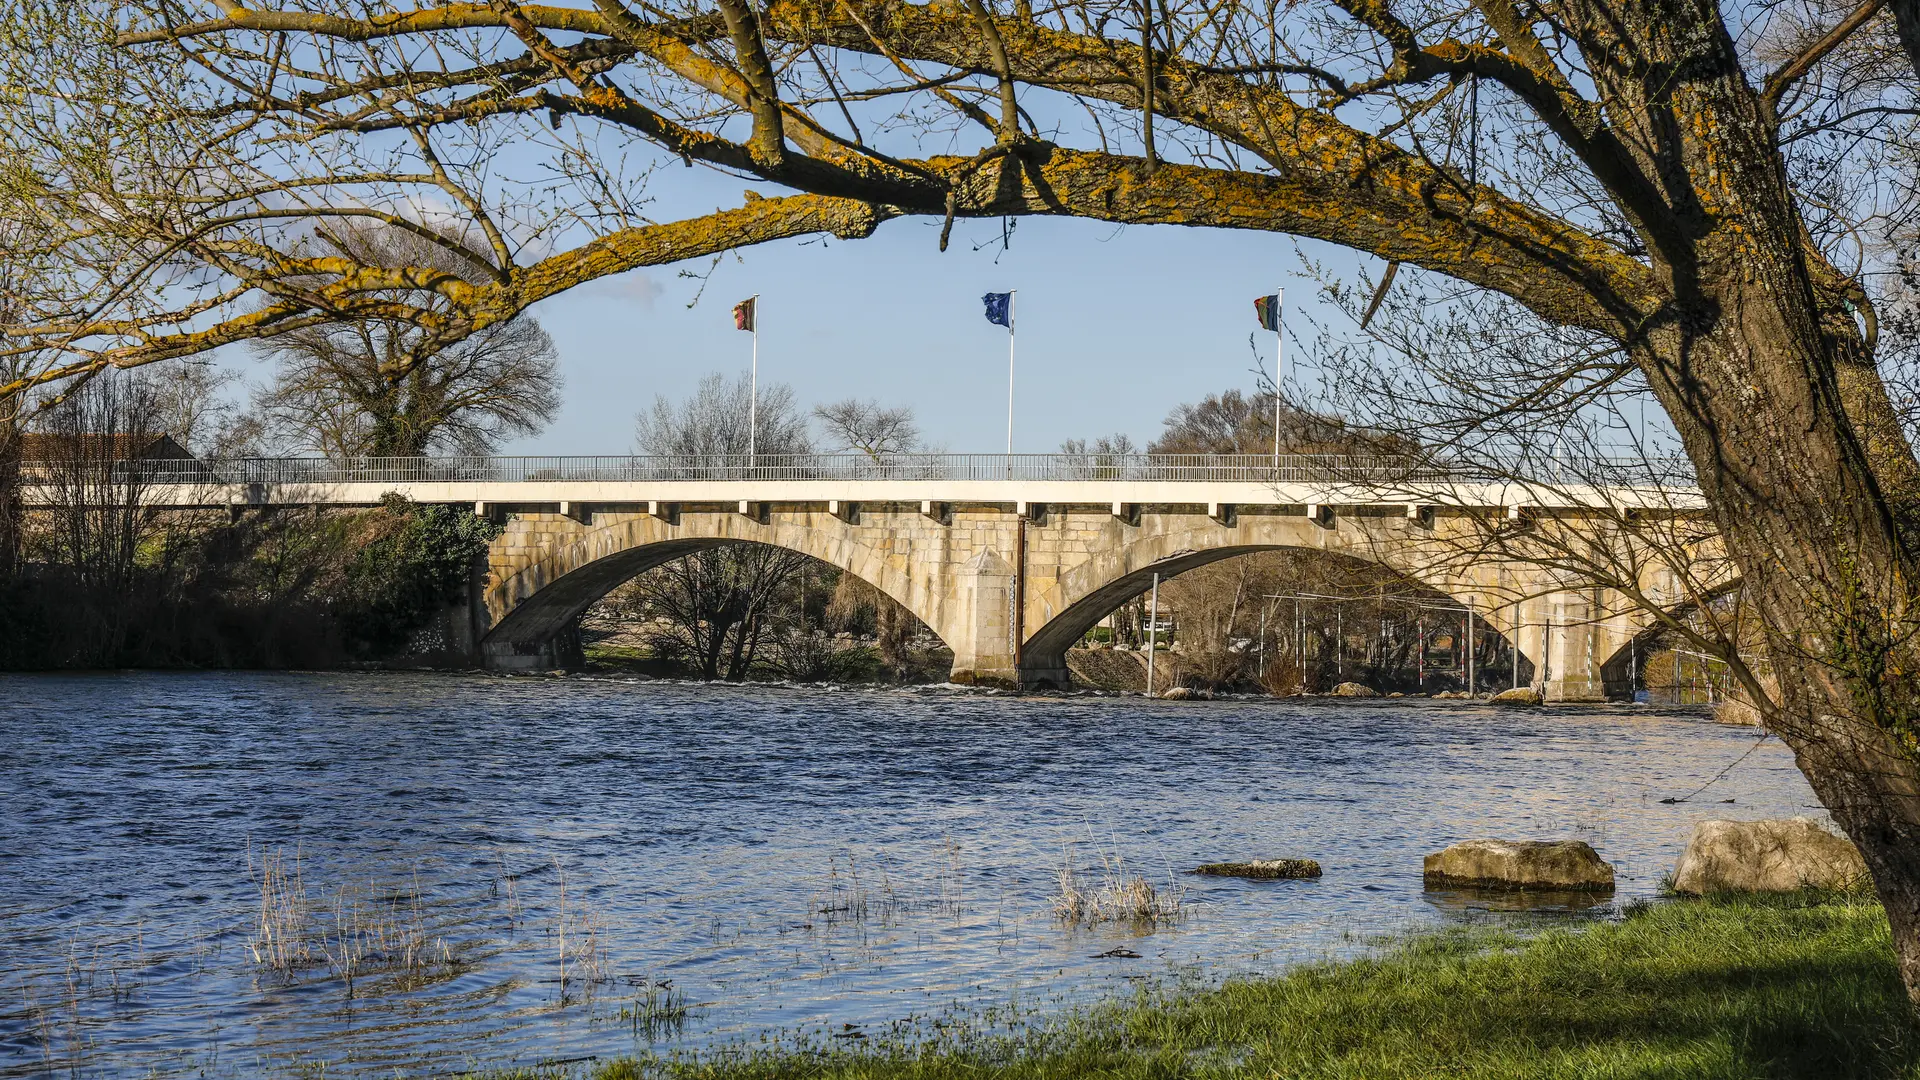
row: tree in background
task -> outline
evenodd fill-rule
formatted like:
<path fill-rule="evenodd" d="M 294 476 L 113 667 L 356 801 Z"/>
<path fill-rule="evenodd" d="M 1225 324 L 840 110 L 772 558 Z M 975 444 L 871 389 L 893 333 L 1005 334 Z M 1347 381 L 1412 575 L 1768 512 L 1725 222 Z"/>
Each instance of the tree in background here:
<path fill-rule="evenodd" d="M 813 452 L 805 417 L 798 409 L 792 387 L 782 383 L 760 383 L 756 412 L 749 412 L 752 381 L 745 372 L 732 379 L 716 373 L 703 377 L 690 397 L 678 402 L 657 395 L 653 406 L 636 417 L 636 441 L 641 454 L 673 457 L 694 476 L 725 476 L 725 470 L 748 456 L 750 444 L 763 456 L 799 456 Z"/>
<path fill-rule="evenodd" d="M 305 326 L 259 342 L 257 352 L 276 363 L 271 380 L 253 395 L 254 410 L 269 434 L 289 445 L 335 457 L 409 457 L 432 453 L 487 454 L 508 438 L 538 433 L 551 421 L 559 408 L 557 353 L 549 336 L 530 315 L 520 314 L 450 344 L 441 342 L 415 318 L 366 316 Z M 491 272 L 486 254 L 430 229 L 351 224 L 323 232 L 316 246 L 328 253 L 363 262 L 397 263 L 426 268 L 463 281 L 485 281 Z M 417 300 L 428 312 L 441 308 L 433 299 Z"/>
<path fill-rule="evenodd" d="M 1386 433 L 1352 429 L 1340 416 L 1314 413 L 1282 399 L 1276 413 L 1274 393 L 1264 390 L 1249 396 L 1236 389 L 1205 396 L 1200 402 L 1179 404 L 1167 416 L 1162 433 L 1146 448 L 1152 454 L 1269 454 L 1274 451 L 1276 418 L 1280 430 L 1279 449 L 1284 454 L 1317 454 L 1368 452 L 1388 453 L 1401 444 Z"/>
<path fill-rule="evenodd" d="M 874 399 L 862 400 L 850 397 L 841 401 L 817 406 L 811 412 L 824 434 L 829 452 L 853 452 L 864 454 L 875 465 L 885 465 L 902 455 L 922 451 L 921 434 L 915 421 L 913 410 L 908 406 L 883 407 Z"/>
<path fill-rule="evenodd" d="M 703 679 L 743 680 L 760 657 L 773 627 L 770 615 L 778 600 L 791 591 L 808 557 L 763 544 L 731 544 L 701 550 L 638 575 L 629 591 L 643 613 L 662 622 L 649 640 L 656 657 L 684 660 Z M 805 419 L 795 405 L 793 390 L 784 384 L 759 385 L 757 417 L 749 417 L 750 379 L 712 374 L 703 378 L 691 396 L 677 403 L 659 395 L 651 409 L 637 416 L 636 438 L 642 454 L 672 456 L 696 475 L 725 475 L 724 469 L 748 455 L 750 424 L 757 422 L 757 451 L 766 456 L 804 455 L 811 452 Z"/>
<path fill-rule="evenodd" d="M 143 547 L 153 536 L 159 513 L 141 503 L 148 479 L 137 463 L 163 434 L 154 427 L 159 411 L 156 381 L 144 373 L 118 373 L 88 383 L 39 416 L 35 429 L 25 435 L 22 467 L 50 504 L 40 528 L 33 530 L 30 556 L 64 589 L 86 631 L 82 654 L 70 658 L 82 664 L 107 662 L 118 654 L 135 613 L 130 604 Z"/>
<path fill-rule="evenodd" d="M 1126 459 L 1140 451 L 1129 436 L 1123 433 L 1101 436 L 1091 441 L 1076 438 L 1063 441 L 1059 452 L 1071 459 L 1069 466 L 1076 475 L 1089 479 L 1114 478 L 1124 475 Z"/>

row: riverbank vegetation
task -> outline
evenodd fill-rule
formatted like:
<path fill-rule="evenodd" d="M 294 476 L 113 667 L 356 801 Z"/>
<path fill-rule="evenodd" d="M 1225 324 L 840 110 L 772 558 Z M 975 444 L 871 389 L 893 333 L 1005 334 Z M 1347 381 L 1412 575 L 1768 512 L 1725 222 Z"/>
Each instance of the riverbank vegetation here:
<path fill-rule="evenodd" d="M 1898 975 L 1885 914 L 1869 895 L 1804 895 L 1717 898 L 1629 905 L 1622 919 L 1529 934 L 1485 925 L 1414 934 L 1368 958 L 1309 966 L 1272 979 L 1239 980 L 1211 988 L 1158 986 L 1121 1001 L 1048 1020 L 1030 1017 L 1009 1026 L 1004 1011 L 932 1018 L 851 1036 L 852 1028 L 803 1034 L 690 1055 L 602 1062 L 592 1067 L 499 1074 L 503 1077 L 589 1076 L 601 1080 L 656 1076 L 684 1080 L 771 1080 L 782 1077 L 942 1080 L 953 1078 L 1171 1077 L 1406 1078 L 1444 1076 L 1522 1080 L 1577 1077 L 1753 1078 L 1905 1077 L 1920 1069 L 1920 1040 Z"/>
<path fill-rule="evenodd" d="M 207 415 L 207 383 L 197 377 L 173 381 L 136 374 L 97 379 L 42 414 L 31 430 L 0 437 L 14 457 L 7 467 L 35 478 L 40 499 L 29 511 L 8 497 L 8 528 L 0 531 L 0 669 L 140 667 L 321 667 L 449 651 L 451 628 L 433 625 L 464 599 L 472 562 L 499 528 L 457 507 L 417 505 L 394 496 L 378 507 L 326 509 L 171 510 L 150 505 L 147 475 L 135 463 L 156 447 L 169 458 L 189 452 Z"/>

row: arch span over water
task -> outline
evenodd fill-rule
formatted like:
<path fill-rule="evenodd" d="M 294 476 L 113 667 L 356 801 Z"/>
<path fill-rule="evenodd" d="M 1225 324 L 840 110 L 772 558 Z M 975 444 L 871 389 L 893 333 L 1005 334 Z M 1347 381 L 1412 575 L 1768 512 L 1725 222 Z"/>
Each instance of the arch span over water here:
<path fill-rule="evenodd" d="M 1547 669 L 1549 696 L 1591 700 L 1607 691 L 1601 668 L 1643 624 L 1613 597 L 1551 585 L 1538 568 L 1459 556 L 1468 522 L 1445 515 L 1409 517 L 1403 507 L 1363 507 L 1309 517 L 1296 506 L 1130 506 L 776 502 L 659 506 L 659 513 L 591 512 L 585 521 L 554 513 L 519 513 L 490 550 L 487 578 L 477 605 L 476 636 L 486 663 L 504 669 L 544 669 L 574 662 L 572 628 L 580 612 L 619 583 L 653 566 L 718 543 L 761 543 L 800 552 L 861 578 L 906 607 L 954 651 L 954 681 L 1068 685 L 1065 651 L 1107 613 L 1145 589 L 1156 571 L 1167 577 L 1237 555 L 1286 548 L 1328 552 L 1375 563 L 1471 607 L 1534 665 Z"/>

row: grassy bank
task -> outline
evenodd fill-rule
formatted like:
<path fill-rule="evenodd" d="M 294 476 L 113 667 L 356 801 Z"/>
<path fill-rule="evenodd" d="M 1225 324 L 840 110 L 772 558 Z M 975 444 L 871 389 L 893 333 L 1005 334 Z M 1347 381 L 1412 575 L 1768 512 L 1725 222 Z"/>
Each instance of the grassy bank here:
<path fill-rule="evenodd" d="M 1493 1078 L 1920 1077 L 1920 1046 L 1894 966 L 1887 924 L 1877 903 L 1856 897 L 1690 900 L 1636 908 L 1622 921 L 1524 936 L 1492 929 L 1461 929 L 1410 937 L 1373 959 L 1300 968 L 1282 978 L 1234 983 L 1198 992 L 1153 992 L 1012 1033 L 988 1023 L 922 1028 L 913 1038 L 874 1031 L 866 1040 L 803 1037 L 681 1059 L 604 1062 L 587 1075 L 603 1080 L 650 1076 L 728 1080 L 805 1076 L 917 1080 L 1000 1078 L 1236 1076 L 1289 1078 L 1486 1077 Z"/>

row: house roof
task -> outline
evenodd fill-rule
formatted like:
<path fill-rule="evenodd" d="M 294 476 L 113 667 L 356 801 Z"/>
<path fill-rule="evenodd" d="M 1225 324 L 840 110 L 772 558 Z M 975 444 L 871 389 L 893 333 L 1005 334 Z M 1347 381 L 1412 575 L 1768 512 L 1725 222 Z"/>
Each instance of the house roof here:
<path fill-rule="evenodd" d="M 65 459 L 80 457 L 116 460 L 176 460 L 191 459 L 195 456 L 167 433 L 140 435 L 122 433 L 69 435 L 33 432 L 20 435 L 21 459 L 26 462 Z"/>

